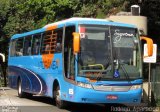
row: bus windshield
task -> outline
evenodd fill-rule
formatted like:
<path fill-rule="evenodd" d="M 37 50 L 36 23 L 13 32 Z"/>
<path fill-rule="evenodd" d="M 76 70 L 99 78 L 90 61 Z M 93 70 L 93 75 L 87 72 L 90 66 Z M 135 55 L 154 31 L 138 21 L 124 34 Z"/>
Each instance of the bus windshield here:
<path fill-rule="evenodd" d="M 79 30 L 81 41 L 81 45 L 79 56 L 79 75 L 81 76 L 93 78 L 100 78 L 101 80 L 106 79 L 115 79 L 117 80 L 122 79 L 126 80 L 127 79 L 135 79 L 140 78 L 141 74 L 140 73 L 141 67 L 140 65 L 141 63 L 138 57 L 140 57 L 139 47 L 139 43 L 138 39 L 137 30 L 133 28 L 119 27 L 114 26 L 96 25 L 81 25 L 79 26 Z"/>

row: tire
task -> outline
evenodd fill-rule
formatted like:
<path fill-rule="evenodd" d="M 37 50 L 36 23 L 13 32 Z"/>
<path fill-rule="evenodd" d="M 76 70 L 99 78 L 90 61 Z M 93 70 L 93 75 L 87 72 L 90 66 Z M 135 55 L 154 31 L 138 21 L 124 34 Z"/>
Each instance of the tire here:
<path fill-rule="evenodd" d="M 18 85 L 18 97 L 23 98 L 25 97 L 25 94 L 22 90 L 22 84 L 20 79 L 19 78 Z"/>
<path fill-rule="evenodd" d="M 66 107 L 67 107 L 67 102 L 62 100 L 61 101 L 60 94 L 60 87 L 58 85 L 55 90 L 55 103 L 58 108 L 62 109 Z"/>

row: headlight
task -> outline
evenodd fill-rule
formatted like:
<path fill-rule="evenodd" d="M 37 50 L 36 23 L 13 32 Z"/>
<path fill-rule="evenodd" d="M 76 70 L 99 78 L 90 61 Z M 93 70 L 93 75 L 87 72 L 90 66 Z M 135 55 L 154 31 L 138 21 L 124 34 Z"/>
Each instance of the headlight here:
<path fill-rule="evenodd" d="M 142 85 L 133 85 L 130 89 L 130 90 L 134 90 L 142 88 Z"/>
<path fill-rule="evenodd" d="M 80 82 L 77 82 L 77 85 L 84 88 L 92 88 L 92 86 L 93 85 L 84 83 Z"/>

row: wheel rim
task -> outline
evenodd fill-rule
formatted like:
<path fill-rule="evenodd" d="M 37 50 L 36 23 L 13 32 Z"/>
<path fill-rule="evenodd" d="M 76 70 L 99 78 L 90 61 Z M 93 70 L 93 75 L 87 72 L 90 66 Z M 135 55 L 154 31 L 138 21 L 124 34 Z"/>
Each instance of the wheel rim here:
<path fill-rule="evenodd" d="M 58 88 L 57 87 L 56 94 L 56 105 L 59 105 L 57 106 L 61 105 L 60 93 L 60 89 Z"/>
<path fill-rule="evenodd" d="M 21 94 L 22 90 L 21 86 L 21 82 L 19 82 L 18 89 L 18 93 Z"/>

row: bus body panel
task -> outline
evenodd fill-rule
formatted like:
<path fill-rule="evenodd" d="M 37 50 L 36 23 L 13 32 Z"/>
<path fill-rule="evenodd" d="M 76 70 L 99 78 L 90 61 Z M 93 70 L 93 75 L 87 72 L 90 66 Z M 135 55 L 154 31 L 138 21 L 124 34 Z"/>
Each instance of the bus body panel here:
<path fill-rule="evenodd" d="M 99 91 L 91 90 L 87 90 L 83 88 L 77 87 L 75 93 L 81 93 L 79 94 L 74 96 L 76 96 L 75 99 L 76 102 L 87 103 L 96 103 L 94 102 L 99 103 L 140 103 L 141 101 L 141 99 L 142 89 L 140 89 L 132 91 L 122 92 L 113 92 Z M 109 95 L 112 95 L 117 97 L 117 99 L 107 99 L 108 94 Z"/>
<path fill-rule="evenodd" d="M 59 53 L 55 55 L 50 68 L 49 69 L 45 69 L 43 65 L 42 58 L 42 56 L 35 56 L 34 59 L 31 55 L 31 57 L 26 56 L 18 58 L 18 59 L 13 57 L 11 58 L 10 58 L 8 70 L 9 74 L 8 78 L 9 80 L 9 86 L 13 88 L 17 88 L 18 77 L 22 79 L 22 90 L 26 92 L 37 94 L 41 94 L 52 97 L 52 89 L 47 89 L 49 88 L 53 88 L 53 83 L 56 77 L 63 76 L 62 71 L 62 55 L 63 54 Z M 57 61 L 59 62 L 56 62 Z"/>
<path fill-rule="evenodd" d="M 93 89 L 89 89 L 77 86 L 73 84 L 71 84 L 67 82 L 62 80 L 60 84 L 61 92 L 61 98 L 64 100 L 72 102 L 83 103 L 133 103 L 140 103 L 141 101 L 142 89 L 133 90 L 125 91 L 117 92 L 119 91 L 112 92 L 114 91 L 102 91 Z M 131 82 L 132 84 L 133 85 L 142 84 L 142 80 L 136 80 Z M 117 99 L 107 99 L 108 94 L 109 95 L 113 95 L 117 96 Z M 127 81 L 126 83 L 121 82 L 121 84 L 120 83 L 116 85 L 121 85 L 126 86 L 128 85 Z M 114 82 L 109 81 L 109 83 L 108 82 L 104 82 L 113 85 L 111 84 Z M 104 85 L 106 85 L 105 83 Z"/>

